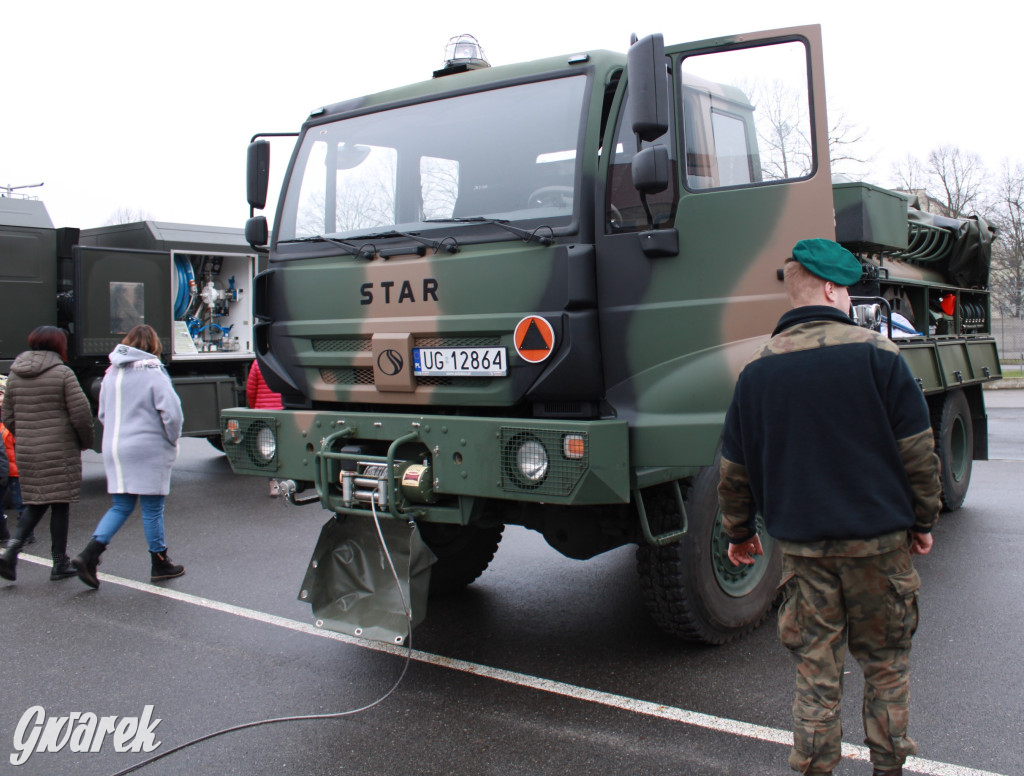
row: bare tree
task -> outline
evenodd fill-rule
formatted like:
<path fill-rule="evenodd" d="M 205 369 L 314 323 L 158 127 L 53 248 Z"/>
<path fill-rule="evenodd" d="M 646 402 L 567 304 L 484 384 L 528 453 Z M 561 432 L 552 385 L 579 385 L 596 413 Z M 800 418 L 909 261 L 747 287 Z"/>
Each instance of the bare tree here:
<path fill-rule="evenodd" d="M 836 116 L 829 123 L 828 135 L 831 171 L 832 175 L 845 175 L 856 178 L 862 177 L 874 157 L 863 153 L 863 144 L 867 136 L 867 131 L 850 120 L 843 110 L 833 111 L 829 108 L 829 116 Z"/>
<path fill-rule="evenodd" d="M 422 157 L 420 165 L 421 183 L 422 217 L 426 219 L 437 218 L 449 218 L 453 216 L 459 188 L 459 166 L 458 161 L 431 157 Z"/>
<path fill-rule="evenodd" d="M 805 176 L 810 173 L 812 167 L 811 146 L 805 96 L 782 81 L 776 80 L 771 82 L 755 81 L 748 91 L 756 107 L 755 120 L 763 176 L 770 180 L 780 180 Z"/>
<path fill-rule="evenodd" d="M 811 173 L 813 161 L 807 98 L 804 93 L 788 84 L 778 80 L 768 83 L 757 80 L 741 82 L 741 87 L 751 95 L 752 102 L 757 106 L 755 120 L 764 178 L 772 180 L 800 177 Z M 829 116 L 836 116 L 829 121 L 828 134 L 831 175 L 845 175 L 856 178 L 862 176 L 872 157 L 863 153 L 863 145 L 867 132 L 849 120 L 843 110 L 829 111 Z"/>
<path fill-rule="evenodd" d="M 910 192 L 922 191 L 926 189 L 927 183 L 927 174 L 920 159 L 908 153 L 904 158 L 894 163 L 891 168 L 891 176 L 894 186 L 900 190 Z"/>
<path fill-rule="evenodd" d="M 962 150 L 958 146 L 944 145 L 931 151 L 928 156 L 927 169 L 929 184 L 933 192 L 940 192 L 944 199 L 942 206 L 945 211 L 943 214 L 950 217 L 958 217 L 971 214 L 982 208 L 981 195 L 986 172 L 980 157 L 975 153 Z"/>
<path fill-rule="evenodd" d="M 333 234 L 394 225 L 396 216 L 395 207 L 397 192 L 397 151 L 380 148 L 372 151 L 358 164 L 337 169 L 330 202 L 324 175 L 318 164 L 308 163 L 299 194 L 300 202 L 297 213 L 296 232 L 298 236 L 314 236 L 326 233 Z"/>
<path fill-rule="evenodd" d="M 111 225 L 124 224 L 142 221 L 153 220 L 153 216 L 147 211 L 140 209 L 135 209 L 124 206 L 121 206 L 106 220 L 105 225 Z"/>
<path fill-rule="evenodd" d="M 1004 317 L 1024 319 L 1024 166 L 1019 162 L 1011 166 L 1009 161 L 1004 160 L 997 183 L 996 202 L 991 218 L 998 231 L 998 238 L 994 245 L 990 283 L 994 303 Z"/>

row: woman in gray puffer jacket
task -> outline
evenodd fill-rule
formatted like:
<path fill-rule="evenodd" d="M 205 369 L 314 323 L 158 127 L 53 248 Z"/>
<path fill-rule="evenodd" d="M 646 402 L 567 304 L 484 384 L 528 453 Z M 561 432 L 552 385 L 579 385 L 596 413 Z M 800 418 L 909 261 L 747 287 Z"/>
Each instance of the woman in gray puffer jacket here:
<path fill-rule="evenodd" d="M 76 575 L 66 555 L 70 503 L 78 502 L 82 475 L 81 451 L 93 445 L 93 421 L 90 406 L 72 370 L 64 364 L 67 354 L 67 338 L 62 330 L 52 326 L 40 326 L 27 337 L 30 350 L 19 355 L 12 365 L 2 406 L 2 422 L 17 438 L 17 455 L 22 496 L 26 509 L 13 538 L 0 554 L 0 576 L 11 581 L 16 579 L 16 560 L 24 542 L 49 509 L 52 559 L 51 581 Z"/>
<path fill-rule="evenodd" d="M 170 487 L 171 468 L 177 456 L 177 443 L 182 430 L 183 418 L 180 400 L 159 357 L 162 347 L 158 336 L 151 326 L 142 324 L 132 328 L 109 357 L 111 363 L 102 380 L 99 402 L 99 417 L 104 427 L 102 448 L 109 492 L 113 503 L 98 525 L 88 546 L 72 562 L 81 580 L 94 589 L 100 585 L 96 572 L 100 557 L 113 537 L 134 510 L 137 501 L 141 501 L 143 526 L 152 561 L 151 581 L 184 575 L 184 567 L 170 562 L 164 540 L 164 502 Z"/>

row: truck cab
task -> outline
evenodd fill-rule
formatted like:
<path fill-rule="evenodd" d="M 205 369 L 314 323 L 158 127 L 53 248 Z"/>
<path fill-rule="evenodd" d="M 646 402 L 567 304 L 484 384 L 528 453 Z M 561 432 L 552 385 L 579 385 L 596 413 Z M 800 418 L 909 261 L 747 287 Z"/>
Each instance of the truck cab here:
<path fill-rule="evenodd" d="M 413 526 L 398 541 L 413 599 L 467 585 L 487 567 L 506 523 L 536 529 L 561 553 L 580 560 L 634 542 L 645 600 L 659 626 L 684 638 L 718 644 L 741 635 L 762 622 L 774 596 L 781 556 L 770 543 L 755 566 L 737 570 L 727 562 L 716 497 L 718 448 L 724 416 L 738 372 L 788 307 L 779 271 L 797 240 L 838 235 L 829 165 L 820 29 L 799 27 L 665 47 L 659 35 L 634 42 L 627 56 L 598 50 L 515 65 L 469 69 L 391 91 L 324 107 L 305 120 L 289 163 L 272 235 L 255 215 L 245 231 L 255 242 L 267 237 L 268 270 L 256 278 L 254 346 L 268 384 L 284 396 L 283 411 L 224 413 L 224 446 L 235 471 L 279 478 L 294 501 L 319 504 L 331 513 L 300 592 L 324 626 L 364 635 L 366 619 L 381 622 L 373 600 L 352 608 L 342 555 L 360 556 L 376 543 L 380 521 Z M 951 281 L 897 257 L 899 247 L 864 240 L 861 253 L 871 299 L 898 296 L 905 274 L 928 290 Z M 998 376 L 998 359 L 982 328 L 950 335 L 974 346 L 968 415 L 982 418 L 980 383 Z M 266 202 L 267 141 L 250 145 L 250 205 Z M 423 613 L 392 607 L 377 635 L 398 640 Z M 950 387 L 927 376 L 922 387 L 943 398 Z M 938 348 L 919 367 L 934 370 Z"/>

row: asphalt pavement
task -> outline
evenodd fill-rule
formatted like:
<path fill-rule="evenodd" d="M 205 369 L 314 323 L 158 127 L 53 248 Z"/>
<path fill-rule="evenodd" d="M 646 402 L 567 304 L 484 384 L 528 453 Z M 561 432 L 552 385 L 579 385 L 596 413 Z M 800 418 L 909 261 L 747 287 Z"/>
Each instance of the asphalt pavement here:
<path fill-rule="evenodd" d="M 297 599 L 300 582 L 326 513 L 316 507 L 290 507 L 266 495 L 266 480 L 233 476 L 225 458 L 204 442 L 184 439 L 166 510 L 169 555 L 188 569 L 183 578 L 150 585 L 149 558 L 137 515 L 121 530 L 103 558 L 101 588 L 93 592 L 76 579 L 50 583 L 46 524 L 18 565 L 18 581 L 0 585 L 0 774 L 111 776 L 196 739 L 259 720 L 343 713 L 336 718 L 291 720 L 241 729 L 187 747 L 136 771 L 142 774 L 321 774 L 440 775 L 671 774 L 691 776 L 786 774 L 793 667 L 769 623 L 743 641 L 715 648 L 686 645 L 660 633 L 642 608 L 633 548 L 622 548 L 582 563 L 559 556 L 537 534 L 510 526 L 491 568 L 463 594 L 432 600 L 426 621 L 415 630 L 411 650 L 365 643 L 315 629 L 309 607 Z M 922 623 L 914 645 L 911 732 L 921 750 L 905 772 L 946 776 L 1024 775 L 1024 681 L 1017 667 L 1024 663 L 1021 486 L 1024 476 L 1024 391 L 988 391 L 991 461 L 976 463 L 965 507 L 939 522 L 934 552 L 916 562 L 923 580 Z M 82 502 L 72 508 L 71 551 L 81 550 L 108 504 L 100 455 L 86 453 Z M 870 774 L 859 717 L 860 671 L 849 663 L 843 714 L 845 754 L 836 776 Z M 32 753 L 23 765 L 13 766 L 35 730 L 58 751 Z M 89 715 L 125 735 L 95 735 Z M 132 742 L 155 745 L 153 752 L 118 751 Z M 98 751 L 72 751 L 90 742 Z"/>

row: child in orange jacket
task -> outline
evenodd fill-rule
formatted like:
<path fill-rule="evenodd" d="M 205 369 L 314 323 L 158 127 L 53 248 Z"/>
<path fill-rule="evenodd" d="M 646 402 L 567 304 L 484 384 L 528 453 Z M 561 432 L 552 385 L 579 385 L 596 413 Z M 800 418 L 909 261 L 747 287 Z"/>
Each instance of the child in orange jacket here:
<path fill-rule="evenodd" d="M 19 521 L 25 508 L 22 499 L 15 454 L 15 437 L 0 421 L 0 435 L 2 435 L 4 457 L 7 463 L 8 474 L 5 483 L 0 477 L 0 541 L 7 541 L 11 536 L 7 523 L 7 516 L 3 512 L 3 507 L 9 493 L 12 506 L 17 512 Z M 0 404 L 2 402 L 6 387 L 7 376 L 0 375 Z M 26 538 L 26 545 L 35 541 L 34 535 Z"/>

